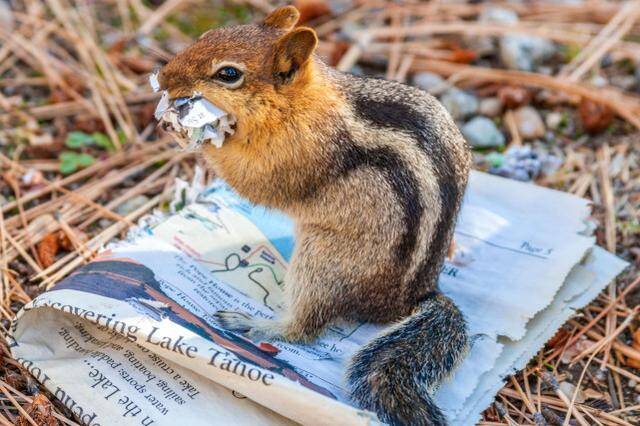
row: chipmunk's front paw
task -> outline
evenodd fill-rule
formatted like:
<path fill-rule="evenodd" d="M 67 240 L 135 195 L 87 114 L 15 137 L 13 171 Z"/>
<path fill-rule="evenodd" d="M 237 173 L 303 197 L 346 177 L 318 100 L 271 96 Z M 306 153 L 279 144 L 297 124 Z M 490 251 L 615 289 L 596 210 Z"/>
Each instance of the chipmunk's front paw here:
<path fill-rule="evenodd" d="M 217 311 L 214 315 L 220 325 L 224 328 L 231 331 L 243 333 L 250 331 L 254 324 L 253 318 L 245 314 L 239 312 L 229 311 Z"/>
<path fill-rule="evenodd" d="M 246 337 L 254 342 L 260 342 L 270 340 L 278 340 L 281 336 L 281 330 L 278 323 L 272 320 L 264 319 L 259 319 L 253 318 L 246 314 L 232 311 L 217 311 L 214 315 L 220 325 L 224 328 L 228 330 L 244 334 Z"/>

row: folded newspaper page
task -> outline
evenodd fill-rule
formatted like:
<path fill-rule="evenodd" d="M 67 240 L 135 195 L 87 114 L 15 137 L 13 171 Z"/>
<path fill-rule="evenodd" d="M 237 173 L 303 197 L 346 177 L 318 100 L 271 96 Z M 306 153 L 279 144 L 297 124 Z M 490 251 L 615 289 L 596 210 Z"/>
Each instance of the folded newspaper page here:
<path fill-rule="evenodd" d="M 356 350 L 383 330 L 382 325 L 337 323 L 314 343 L 305 345 L 276 342 L 254 342 L 220 327 L 212 315 L 219 310 L 233 310 L 268 319 L 280 310 L 283 302 L 283 279 L 294 245 L 292 223 L 285 215 L 248 204 L 221 182 L 207 188 L 181 186 L 188 196 L 197 193 L 197 200 L 158 224 L 141 226 L 128 240 L 111 245 L 95 259 L 25 306 L 13 324 L 12 354 L 86 425 L 153 425 L 264 424 L 361 425 L 378 423 L 375 414 L 356 409 L 350 403 L 343 377 L 347 362 Z M 440 286 L 461 308 L 469 323 L 473 346 L 463 364 L 437 392 L 436 399 L 453 425 L 474 425 L 509 375 L 522 368 L 573 312 L 588 303 L 626 266 L 623 261 L 594 246 L 595 241 L 588 231 L 589 202 L 561 192 L 474 172 L 455 231 L 456 251 L 441 269 Z M 360 262 L 376 262 L 363 257 Z"/>

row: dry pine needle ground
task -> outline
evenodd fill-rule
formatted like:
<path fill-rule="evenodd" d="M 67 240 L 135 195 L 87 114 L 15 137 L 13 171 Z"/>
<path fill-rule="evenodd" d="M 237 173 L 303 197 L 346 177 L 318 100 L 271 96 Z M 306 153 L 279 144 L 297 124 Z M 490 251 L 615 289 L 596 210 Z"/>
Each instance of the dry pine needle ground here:
<path fill-rule="evenodd" d="M 438 75 L 447 90 L 455 87 L 474 95 L 481 105 L 487 99 L 498 99 L 500 110 L 489 116 L 505 143 L 475 150 L 476 168 L 514 177 L 534 180 L 537 184 L 566 191 L 593 200 L 593 218 L 598 244 L 631 262 L 629 270 L 564 326 L 523 371 L 508 379 L 492 406 L 485 411 L 481 424 L 633 425 L 640 423 L 640 332 L 637 321 L 640 281 L 640 81 L 640 5 L 637 1 L 531 2 L 495 2 L 517 17 L 509 22 L 483 18 L 491 4 L 485 2 L 298 0 L 304 23 L 316 28 L 321 39 L 318 54 L 336 68 L 417 84 L 416 75 L 427 72 Z M 278 4 L 264 0 L 226 2 L 203 0 L 107 0 L 89 3 L 71 0 L 0 0 L 0 328 L 5 336 L 12 318 L 21 306 L 91 258 L 102 245 L 123 235 L 136 220 L 155 209 L 167 209 L 176 177 L 192 178 L 197 160 L 189 154 L 177 154 L 170 139 L 158 131 L 152 116 L 158 96 L 148 88 L 147 75 L 204 31 L 212 27 L 255 20 Z M 4 342 L 0 345 L 0 424 L 39 425 L 75 424 L 70 412 L 16 363 Z M 555 52 L 531 69 L 512 69 L 498 52 L 497 42 L 512 33 L 544 39 L 553 44 Z M 520 121 L 523 108 L 533 108 L 544 120 L 544 133 L 532 139 Z M 508 169 L 510 154 L 525 151 L 526 162 Z M 528 168 L 543 158 L 557 158 L 552 169 Z"/>

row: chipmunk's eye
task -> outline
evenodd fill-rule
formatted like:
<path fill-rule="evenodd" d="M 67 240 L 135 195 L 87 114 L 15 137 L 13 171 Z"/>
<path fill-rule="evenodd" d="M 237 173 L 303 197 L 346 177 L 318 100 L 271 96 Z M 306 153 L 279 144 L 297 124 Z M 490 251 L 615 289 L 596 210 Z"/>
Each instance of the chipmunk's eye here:
<path fill-rule="evenodd" d="M 224 66 L 217 71 L 214 75 L 215 79 L 227 84 L 233 84 L 239 82 L 243 74 L 240 70 L 232 66 Z"/>

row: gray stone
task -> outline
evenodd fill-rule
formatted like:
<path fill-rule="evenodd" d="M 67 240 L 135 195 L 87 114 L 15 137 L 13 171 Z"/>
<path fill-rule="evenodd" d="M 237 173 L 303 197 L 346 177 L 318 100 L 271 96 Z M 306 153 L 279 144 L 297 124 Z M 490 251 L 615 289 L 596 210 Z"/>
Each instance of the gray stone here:
<path fill-rule="evenodd" d="M 5 30 L 9 32 L 13 29 L 14 25 L 14 16 L 10 6 L 8 2 L 4 0 L 0 0 L 0 24 Z"/>
<path fill-rule="evenodd" d="M 618 75 L 611 77 L 611 84 L 620 88 L 624 90 L 631 90 L 638 84 L 634 75 Z"/>
<path fill-rule="evenodd" d="M 548 175 L 554 173 L 562 164 L 562 158 L 548 152 L 543 144 L 541 144 L 533 150 L 531 145 L 513 146 L 507 149 L 502 155 L 490 154 L 485 157 L 490 166 L 489 173 L 513 179 L 527 182 L 541 175 Z"/>
<path fill-rule="evenodd" d="M 508 68 L 526 71 L 533 71 L 539 63 L 547 59 L 554 54 L 556 49 L 554 44 L 542 38 L 530 36 L 522 34 L 512 34 L 501 37 L 499 45 L 501 62 Z"/>
<path fill-rule="evenodd" d="M 559 389 L 567 398 L 571 400 L 576 392 L 576 386 L 569 382 L 564 381 L 559 384 Z M 575 399 L 575 403 L 584 403 L 585 399 L 584 393 L 580 390 L 578 390 Z"/>
<path fill-rule="evenodd" d="M 485 98 L 480 101 L 479 108 L 479 112 L 483 115 L 489 117 L 497 117 L 502 113 L 503 109 L 503 103 L 499 98 L 495 97 L 488 97 L 490 98 Z"/>
<path fill-rule="evenodd" d="M 498 24 L 506 26 L 516 24 L 518 21 L 518 16 L 514 11 L 498 7 L 487 7 L 483 9 L 478 17 L 478 21 L 483 23 Z M 495 52 L 498 38 L 490 36 L 473 36 L 469 35 L 464 37 L 465 44 L 480 57 L 491 55 Z"/>
<path fill-rule="evenodd" d="M 110 226 L 114 223 L 114 221 L 104 218 L 102 219 L 100 219 L 98 223 L 101 229 L 104 229 Z"/>
<path fill-rule="evenodd" d="M 589 81 L 590 84 L 596 87 L 604 87 L 608 85 L 609 84 L 608 80 L 604 77 L 600 75 L 596 74 Z"/>
<path fill-rule="evenodd" d="M 530 140 L 544 137 L 546 129 L 541 117 L 537 110 L 529 106 L 525 106 L 519 108 L 514 111 L 514 117 L 520 136 L 526 140 Z"/>
<path fill-rule="evenodd" d="M 419 72 L 414 75 L 412 81 L 415 86 L 435 96 L 438 96 L 445 92 L 449 87 L 448 83 L 442 78 L 438 75 L 434 73 L 426 72 Z"/>
<path fill-rule="evenodd" d="M 496 126 L 493 121 L 485 117 L 478 116 L 466 123 L 462 128 L 462 132 L 467 140 L 473 147 L 480 148 L 487 148 L 491 147 L 495 148 L 504 146 L 505 142 L 505 138 L 501 131 Z"/>
<path fill-rule="evenodd" d="M 455 120 L 460 120 L 475 114 L 478 112 L 479 103 L 476 97 L 470 94 L 456 88 L 451 88 L 444 93 L 441 99 L 442 104 L 450 113 Z"/>
<path fill-rule="evenodd" d="M 142 195 L 138 195 L 126 201 L 117 207 L 115 210 L 116 213 L 122 216 L 125 216 L 132 212 L 141 207 L 149 201 L 149 197 Z"/>
<path fill-rule="evenodd" d="M 513 24 L 517 23 L 519 19 L 517 13 L 512 10 L 494 6 L 483 8 L 477 20 L 481 22 L 486 22 L 508 24 Z"/>

